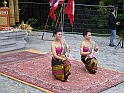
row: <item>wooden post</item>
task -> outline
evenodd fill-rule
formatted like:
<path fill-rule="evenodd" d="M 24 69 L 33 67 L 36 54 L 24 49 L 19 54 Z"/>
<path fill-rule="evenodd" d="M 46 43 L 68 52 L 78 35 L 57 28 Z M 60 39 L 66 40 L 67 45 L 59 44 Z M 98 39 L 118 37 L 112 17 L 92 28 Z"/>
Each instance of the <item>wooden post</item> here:
<path fill-rule="evenodd" d="M 15 21 L 18 25 L 19 21 L 19 11 L 18 0 L 14 0 L 14 5 L 15 13 L 14 11 L 15 15 Z"/>
<path fill-rule="evenodd" d="M 15 26 L 15 20 L 14 9 L 14 5 L 13 0 L 9 0 L 9 4 L 10 12 L 10 26 Z"/>

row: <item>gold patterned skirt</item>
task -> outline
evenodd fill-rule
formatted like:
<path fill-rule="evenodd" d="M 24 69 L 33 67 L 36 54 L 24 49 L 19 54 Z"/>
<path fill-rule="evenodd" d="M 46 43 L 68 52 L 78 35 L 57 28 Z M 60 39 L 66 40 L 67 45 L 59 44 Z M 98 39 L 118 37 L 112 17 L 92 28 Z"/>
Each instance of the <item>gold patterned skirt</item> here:
<path fill-rule="evenodd" d="M 95 57 L 91 58 L 86 58 L 86 56 L 81 56 L 81 58 L 82 62 L 86 65 L 85 66 L 86 69 L 89 73 L 94 74 L 96 73 L 98 61 L 97 60 Z"/>
<path fill-rule="evenodd" d="M 63 61 L 57 60 L 59 59 L 52 58 L 52 72 L 55 78 L 64 82 L 66 82 L 68 78 L 68 77 L 70 74 L 70 69 L 71 65 L 69 61 L 67 60 Z"/>

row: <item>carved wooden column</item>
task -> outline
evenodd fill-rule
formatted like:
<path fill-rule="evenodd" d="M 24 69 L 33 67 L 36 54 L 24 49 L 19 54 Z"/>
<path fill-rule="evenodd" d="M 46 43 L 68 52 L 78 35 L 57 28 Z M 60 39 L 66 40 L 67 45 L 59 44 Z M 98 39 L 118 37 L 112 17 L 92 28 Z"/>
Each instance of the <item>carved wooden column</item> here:
<path fill-rule="evenodd" d="M 9 2 L 10 14 L 10 26 L 15 26 L 15 21 L 14 8 L 14 4 L 13 0 L 8 0 Z"/>
<path fill-rule="evenodd" d="M 14 7 L 15 11 L 14 9 L 15 17 L 15 22 L 18 23 L 19 23 L 19 11 L 18 0 L 14 0 Z"/>

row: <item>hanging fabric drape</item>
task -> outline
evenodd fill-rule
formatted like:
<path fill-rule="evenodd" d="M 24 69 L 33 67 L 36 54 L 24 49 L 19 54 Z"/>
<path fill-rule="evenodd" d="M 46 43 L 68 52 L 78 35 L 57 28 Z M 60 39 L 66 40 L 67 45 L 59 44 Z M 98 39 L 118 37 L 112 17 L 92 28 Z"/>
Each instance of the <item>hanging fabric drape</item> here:
<path fill-rule="evenodd" d="M 19 11 L 18 0 L 14 0 L 14 10 L 15 22 L 19 22 Z"/>
<path fill-rule="evenodd" d="M 75 0 L 68 0 L 68 2 L 66 6 L 64 11 L 66 15 L 67 13 L 68 17 L 69 21 L 70 19 L 70 23 L 73 27 L 74 19 L 74 10 L 75 12 L 74 8 L 75 10 L 74 6 L 75 8 L 74 1 Z"/>
<path fill-rule="evenodd" d="M 13 0 L 9 0 L 9 4 L 10 12 L 10 26 L 15 26 L 15 22 L 14 9 L 14 5 Z"/>
<path fill-rule="evenodd" d="M 60 20 L 59 27 L 60 27 L 60 25 L 62 23 L 62 16 L 60 17 L 61 13 L 62 13 L 62 9 L 63 9 L 63 3 L 64 3 L 64 0 L 51 0 L 49 2 L 50 3 L 50 11 L 45 25 L 44 30 L 42 35 L 42 41 L 44 39 L 44 33 L 46 31 L 46 27 L 47 27 L 48 21 L 50 17 L 54 20 L 56 21 L 56 24 L 55 27 L 57 27 L 57 25 L 59 21 L 59 18 L 61 18 L 61 21 Z M 54 10 L 56 10 L 57 9 L 59 4 L 62 4 L 57 20 L 56 20 L 56 16 L 55 16 Z M 61 1 L 61 2 L 58 2 Z M 63 2 L 63 3 L 62 2 Z"/>

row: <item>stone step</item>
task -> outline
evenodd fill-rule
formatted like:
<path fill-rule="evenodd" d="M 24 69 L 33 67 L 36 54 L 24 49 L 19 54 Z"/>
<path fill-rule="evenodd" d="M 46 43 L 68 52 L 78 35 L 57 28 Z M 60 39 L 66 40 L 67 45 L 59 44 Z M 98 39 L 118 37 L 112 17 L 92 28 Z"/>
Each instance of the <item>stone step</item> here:
<path fill-rule="evenodd" d="M 7 38 L 9 37 L 2 36 L 0 36 L 0 41 L 3 40 L 9 39 Z"/>
<path fill-rule="evenodd" d="M 17 41 L 14 39 L 10 39 L 6 38 L 8 39 L 0 39 L 0 43 L 10 42 Z"/>
<path fill-rule="evenodd" d="M 0 53 L 12 51 L 24 49 L 24 46 L 22 45 L 20 46 L 10 47 L 2 49 L 0 49 Z"/>
<path fill-rule="evenodd" d="M 12 38 L 8 37 L 2 37 L 1 36 L 0 43 L 9 42 L 16 41 L 16 42 L 20 41 L 24 41 L 25 36 L 19 36 L 17 37 L 10 37 Z"/>
<path fill-rule="evenodd" d="M 14 32 L 10 32 L 0 33 L 0 36 L 10 37 L 11 35 L 11 37 L 15 36 L 26 35 L 26 32 L 24 31 L 12 31 Z"/>
<path fill-rule="evenodd" d="M 0 43 L 0 49 L 6 48 L 9 47 L 14 47 L 16 45 L 16 41 L 12 41 L 10 42 L 4 42 Z"/>
<path fill-rule="evenodd" d="M 0 47 L 1 46 L 7 45 L 16 44 L 16 41 L 12 41 L 10 42 L 6 42 L 0 43 Z"/>
<path fill-rule="evenodd" d="M 10 32 L 0 33 L 0 53 L 5 52 L 16 50 L 24 49 L 24 45 L 26 42 L 24 39 L 26 35 L 26 32 L 24 31 L 12 31 L 14 32 Z"/>
<path fill-rule="evenodd" d="M 21 38 L 20 39 L 24 37 L 26 35 L 15 35 L 11 36 L 8 36 L 8 39 L 14 39 L 19 38 L 17 39 Z"/>

